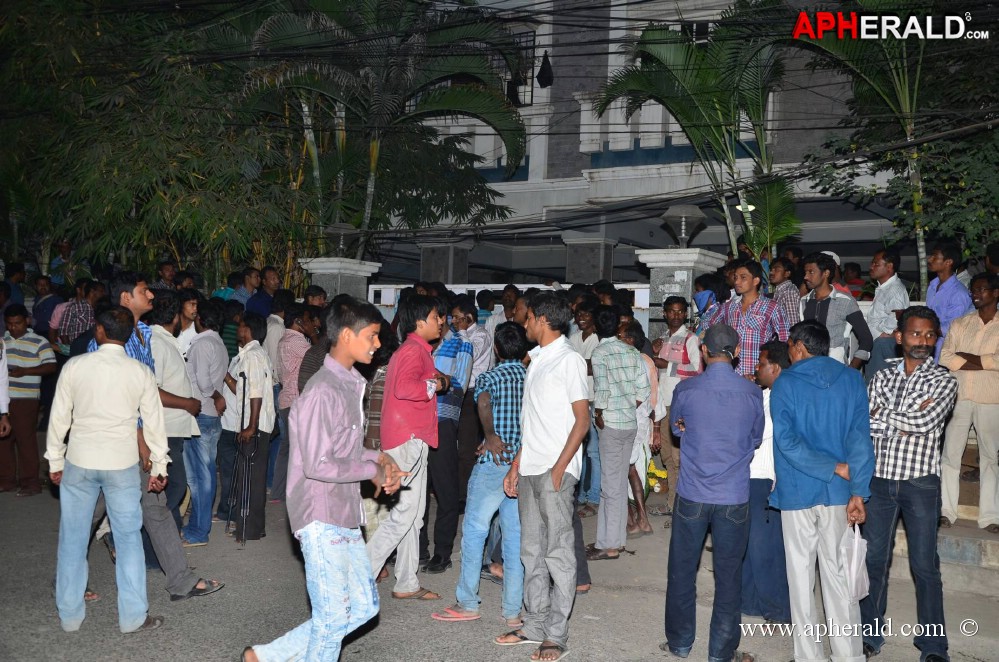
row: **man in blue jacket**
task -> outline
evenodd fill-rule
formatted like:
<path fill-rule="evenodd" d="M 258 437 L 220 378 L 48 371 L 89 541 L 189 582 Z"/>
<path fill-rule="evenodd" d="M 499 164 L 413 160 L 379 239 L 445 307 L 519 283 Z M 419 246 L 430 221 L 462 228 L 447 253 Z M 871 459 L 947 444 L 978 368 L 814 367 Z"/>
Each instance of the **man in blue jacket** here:
<path fill-rule="evenodd" d="M 772 387 L 771 407 L 774 429 L 776 486 L 770 501 L 772 506 L 781 510 L 792 620 L 796 626 L 794 638 L 795 660 L 827 660 L 820 636 L 828 634 L 833 659 L 845 662 L 863 662 L 859 602 L 849 597 L 845 573 L 839 560 L 838 545 L 848 525 L 864 523 L 866 516 L 864 501 L 870 496 L 870 484 L 874 467 L 867 393 L 860 373 L 828 357 L 830 337 L 826 327 L 813 319 L 792 326 L 788 342 L 791 367 L 783 371 Z M 816 556 L 821 571 L 825 622 L 821 621 L 814 600 Z"/>

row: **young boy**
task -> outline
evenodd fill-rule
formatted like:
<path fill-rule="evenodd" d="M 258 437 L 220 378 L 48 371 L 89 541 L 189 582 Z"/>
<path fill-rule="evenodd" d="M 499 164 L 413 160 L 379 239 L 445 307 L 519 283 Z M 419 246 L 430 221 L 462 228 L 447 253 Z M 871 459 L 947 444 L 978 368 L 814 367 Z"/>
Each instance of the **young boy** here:
<path fill-rule="evenodd" d="M 311 619 L 271 643 L 243 650 L 243 662 L 299 659 L 316 660 L 338 660 L 342 639 L 377 613 L 379 604 L 371 567 L 366 554 L 360 527 L 364 522 L 358 481 L 371 480 L 388 494 L 397 491 L 403 474 L 388 455 L 363 448 L 364 424 L 361 404 L 366 382 L 353 366 L 356 362 L 369 363 L 380 344 L 378 337 L 382 317 L 374 305 L 354 300 L 333 308 L 326 320 L 332 346 L 324 364 L 292 406 L 289 414 L 290 442 L 287 500 L 289 523 L 300 543 L 305 561 L 308 590 L 313 610 Z"/>
<path fill-rule="evenodd" d="M 420 587 L 417 575 L 419 560 L 419 539 L 426 503 L 427 465 L 429 449 L 438 447 L 438 424 L 436 394 L 446 392 L 450 387 L 450 379 L 435 368 L 429 343 L 440 337 L 442 327 L 437 298 L 424 295 L 414 295 L 400 302 L 396 317 L 400 336 L 406 339 L 390 360 L 386 378 L 381 417 L 381 448 L 396 461 L 409 477 L 396 505 L 368 542 L 367 549 L 372 568 L 381 569 L 391 552 L 398 548 L 395 567 L 396 583 L 392 595 L 394 599 L 433 600 L 440 599 L 440 595 Z"/>

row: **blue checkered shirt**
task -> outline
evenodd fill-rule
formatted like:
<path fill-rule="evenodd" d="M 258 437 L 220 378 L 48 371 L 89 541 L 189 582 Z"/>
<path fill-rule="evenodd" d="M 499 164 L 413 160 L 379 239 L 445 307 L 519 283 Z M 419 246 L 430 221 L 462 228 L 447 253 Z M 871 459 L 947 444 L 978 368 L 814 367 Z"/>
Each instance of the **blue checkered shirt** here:
<path fill-rule="evenodd" d="M 455 333 L 450 333 L 439 345 L 433 354 L 435 368 L 451 378 L 451 387 L 447 392 L 437 396 L 438 419 L 446 419 L 457 423 L 459 419 L 463 400 L 466 388 L 470 380 L 473 360 L 473 348 L 471 343 L 464 338 Z"/>
<path fill-rule="evenodd" d="M 521 448 L 521 413 L 526 369 L 521 361 L 513 360 L 505 360 L 494 368 L 480 375 L 476 381 L 475 400 L 483 393 L 489 392 L 493 419 L 493 426 L 496 433 L 510 450 L 502 453 L 500 458 L 501 464 L 510 464 Z M 478 463 L 494 462 L 492 453 L 486 452 L 478 457 Z"/>

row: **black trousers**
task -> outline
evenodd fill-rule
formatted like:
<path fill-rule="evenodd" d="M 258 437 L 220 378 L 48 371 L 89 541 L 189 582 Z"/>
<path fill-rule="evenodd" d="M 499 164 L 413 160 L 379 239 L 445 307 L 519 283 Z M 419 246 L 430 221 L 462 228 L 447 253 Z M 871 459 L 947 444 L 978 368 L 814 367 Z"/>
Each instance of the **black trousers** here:
<path fill-rule="evenodd" d="M 474 388 L 469 388 L 464 397 L 457 429 L 458 455 L 459 501 L 465 501 L 467 493 L 467 486 L 473 468 L 477 460 L 476 452 L 483 439 L 483 435 L 474 396 Z"/>
<path fill-rule="evenodd" d="M 447 420 L 438 420 L 438 448 L 430 450 L 428 458 L 428 496 L 431 489 L 435 492 L 437 507 L 433 533 L 435 549 L 434 553 L 444 560 L 450 560 L 458 527 L 459 511 L 459 487 L 457 423 Z M 421 528 L 420 539 L 421 557 L 429 557 L 429 544 L 428 525 Z M 423 521 L 429 524 L 429 497 Z"/>
<path fill-rule="evenodd" d="M 258 430 L 248 443 L 240 443 L 233 432 L 233 439 L 237 448 L 235 462 L 236 499 L 232 512 L 232 517 L 235 523 L 235 535 L 238 540 L 257 540 L 265 535 L 266 474 L 267 470 L 270 434 Z"/>

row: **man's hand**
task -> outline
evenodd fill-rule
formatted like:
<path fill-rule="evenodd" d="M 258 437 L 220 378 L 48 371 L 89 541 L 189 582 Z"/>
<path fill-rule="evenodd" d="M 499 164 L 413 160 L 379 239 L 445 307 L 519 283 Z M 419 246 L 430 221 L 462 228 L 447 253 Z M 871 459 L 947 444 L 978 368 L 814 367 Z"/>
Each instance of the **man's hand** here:
<path fill-rule="evenodd" d="M 664 343 L 664 339 L 658 338 L 652 342 L 653 353 L 657 355 L 659 354 L 661 350 Z"/>
<path fill-rule="evenodd" d="M 863 366 L 864 362 L 862 359 L 857 358 L 853 358 L 850 362 L 849 366 L 854 369 L 860 370 Z"/>
<path fill-rule="evenodd" d="M 849 465 L 846 463 L 838 463 L 835 468 L 834 474 L 848 481 L 850 480 Z"/>
<path fill-rule="evenodd" d="M 251 442 L 256 430 L 252 425 L 240 431 L 237 435 L 237 442 L 245 444 Z"/>
<path fill-rule="evenodd" d="M 682 417 L 677 419 L 675 423 L 675 427 L 682 432 L 685 432 L 685 421 Z"/>
<path fill-rule="evenodd" d="M 919 407 L 919 411 L 924 411 L 936 401 L 932 398 L 928 398 L 922 402 Z"/>
<path fill-rule="evenodd" d="M 450 389 L 451 385 L 451 381 L 450 377 L 438 371 L 434 378 L 437 385 L 436 392 L 441 393 L 446 393 Z"/>
<path fill-rule="evenodd" d="M 197 399 L 192 397 L 190 398 L 185 398 L 186 402 L 183 410 L 193 416 L 199 415 L 201 411 L 201 402 Z"/>
<path fill-rule="evenodd" d="M 507 449 L 502 440 L 497 434 L 486 434 L 484 440 L 477 450 L 476 455 L 481 456 L 487 452 L 491 453 L 495 464 L 498 466 L 502 464 L 501 460 L 501 456 Z"/>
<path fill-rule="evenodd" d="M 503 482 L 504 491 L 510 498 L 516 498 L 518 494 L 519 475 L 518 471 L 519 467 L 515 464 L 512 464 Z"/>
<path fill-rule="evenodd" d="M 164 490 L 167 484 L 168 479 L 161 475 L 156 476 L 150 476 L 147 487 L 147 491 L 154 493 L 158 493 Z"/>
<path fill-rule="evenodd" d="M 604 430 L 604 422 L 602 416 L 602 410 L 595 410 L 595 414 L 594 418 L 595 426 L 600 430 Z"/>
<path fill-rule="evenodd" d="M 57 472 L 50 472 L 49 474 L 50 482 L 55 485 L 60 485 L 63 474 L 62 470 Z"/>
<path fill-rule="evenodd" d="M 9 415 L 0 417 L 0 437 L 4 437 L 8 436 L 11 432 L 11 427 Z"/>
<path fill-rule="evenodd" d="M 26 376 L 27 372 L 26 368 L 19 366 L 9 366 L 8 371 L 10 377 L 20 378 L 21 377 Z"/>
<path fill-rule="evenodd" d="M 653 432 L 652 436 L 652 440 L 650 444 L 650 449 L 653 454 L 657 454 L 661 451 L 662 443 L 662 436 L 660 427 L 658 425 L 654 424 Z"/>
<path fill-rule="evenodd" d="M 217 413 L 220 417 L 224 413 L 226 406 L 225 398 L 220 394 L 216 393 L 212 397 Z"/>
<path fill-rule="evenodd" d="M 557 462 L 551 469 L 550 472 L 553 486 L 556 492 L 560 491 L 564 476 L 565 471 L 565 467 L 561 467 Z"/>
<path fill-rule="evenodd" d="M 751 382 L 755 384 L 756 383 L 756 379 L 755 374 L 749 373 L 751 374 L 747 374 L 743 375 L 744 378 Z"/>
<path fill-rule="evenodd" d="M 862 497 L 856 496 L 852 496 L 847 505 L 847 516 L 849 524 L 863 524 L 866 520 L 866 509 Z"/>
<path fill-rule="evenodd" d="M 378 495 L 379 489 L 387 494 L 392 494 L 400 489 L 402 478 L 410 474 L 407 472 L 402 472 L 393 458 L 385 453 L 380 453 L 378 460 L 378 474 L 375 479 L 376 491 L 376 496 Z M 377 482 L 380 477 L 381 483 Z"/>

